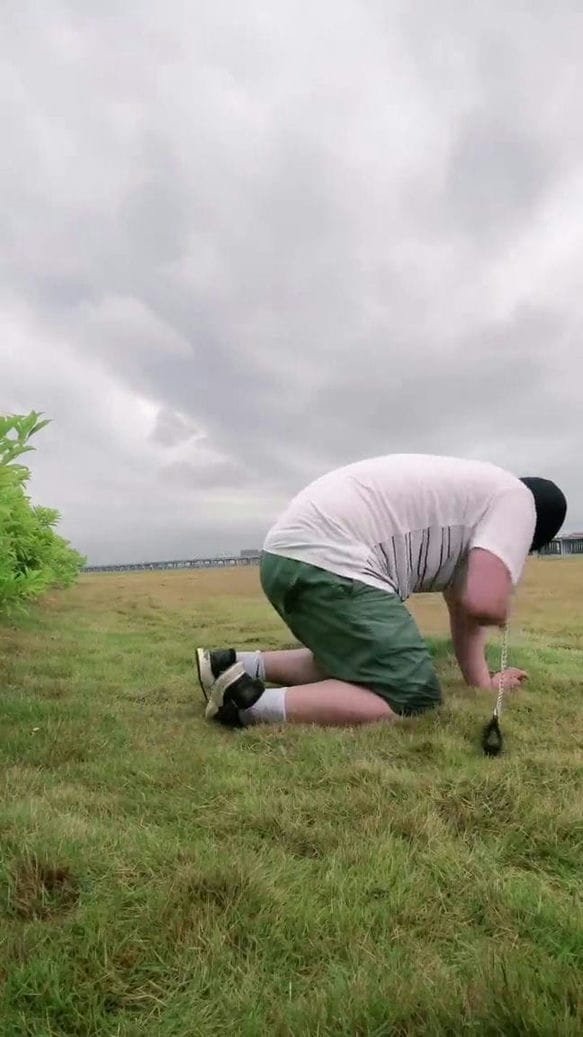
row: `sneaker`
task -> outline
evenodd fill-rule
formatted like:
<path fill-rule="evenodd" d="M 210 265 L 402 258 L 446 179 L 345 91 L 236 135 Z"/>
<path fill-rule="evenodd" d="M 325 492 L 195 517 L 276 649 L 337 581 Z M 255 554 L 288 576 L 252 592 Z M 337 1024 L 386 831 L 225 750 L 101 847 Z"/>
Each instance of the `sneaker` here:
<path fill-rule="evenodd" d="M 235 727 L 243 726 L 238 711 L 250 708 L 260 697 L 265 689 L 263 682 L 257 679 L 252 679 L 245 671 L 242 664 L 236 662 L 221 673 L 212 685 L 208 698 L 205 715 L 208 720 L 215 720 L 226 726 Z"/>
<path fill-rule="evenodd" d="M 236 662 L 236 652 L 233 648 L 225 649 L 211 650 L 199 647 L 196 651 L 195 658 L 199 682 L 205 698 L 208 702 L 212 687 L 216 679 Z"/>

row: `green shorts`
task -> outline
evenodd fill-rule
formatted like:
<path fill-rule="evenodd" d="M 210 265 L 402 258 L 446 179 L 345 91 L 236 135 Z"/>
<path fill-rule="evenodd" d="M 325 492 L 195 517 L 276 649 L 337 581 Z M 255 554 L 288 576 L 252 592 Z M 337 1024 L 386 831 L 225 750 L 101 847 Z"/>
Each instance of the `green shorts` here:
<path fill-rule="evenodd" d="M 263 552 L 260 571 L 262 587 L 268 599 L 299 642 L 311 651 L 319 669 L 325 676 L 363 686 L 381 696 L 396 713 L 403 715 L 419 714 L 438 705 L 441 700 L 441 692 L 430 654 L 409 612 L 398 596 L 353 580 L 347 579 L 308 564 Z"/>

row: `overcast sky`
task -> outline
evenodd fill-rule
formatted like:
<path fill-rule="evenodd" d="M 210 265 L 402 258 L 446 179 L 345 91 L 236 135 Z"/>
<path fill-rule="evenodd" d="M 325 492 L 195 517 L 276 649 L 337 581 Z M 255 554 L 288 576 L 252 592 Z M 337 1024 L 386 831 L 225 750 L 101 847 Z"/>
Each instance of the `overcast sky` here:
<path fill-rule="evenodd" d="M 351 460 L 396 451 L 440 452 L 495 461 L 520 474 L 542 474 L 560 481 L 569 499 L 568 529 L 583 528 L 583 469 L 580 462 L 583 419 L 583 13 L 579 0 L 176 0 L 2 0 L 0 15 L 0 299 L 0 411 L 42 410 L 54 423 L 39 436 L 32 460 L 34 499 L 62 511 L 62 532 L 94 562 L 186 557 L 256 546 L 289 497 L 316 475 Z"/>

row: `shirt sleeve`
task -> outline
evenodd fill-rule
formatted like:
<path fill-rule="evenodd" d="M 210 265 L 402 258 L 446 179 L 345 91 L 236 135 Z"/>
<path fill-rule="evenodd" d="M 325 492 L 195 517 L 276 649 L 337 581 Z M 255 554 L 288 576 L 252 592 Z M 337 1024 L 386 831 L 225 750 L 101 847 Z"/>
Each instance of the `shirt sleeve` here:
<path fill-rule="evenodd" d="M 493 498 L 483 517 L 476 527 L 470 541 L 470 549 L 479 548 L 489 551 L 501 560 L 507 568 L 514 586 L 518 584 L 532 544 L 536 522 L 536 512 L 533 497 L 527 487 L 522 485 L 513 489 L 507 490 Z"/>

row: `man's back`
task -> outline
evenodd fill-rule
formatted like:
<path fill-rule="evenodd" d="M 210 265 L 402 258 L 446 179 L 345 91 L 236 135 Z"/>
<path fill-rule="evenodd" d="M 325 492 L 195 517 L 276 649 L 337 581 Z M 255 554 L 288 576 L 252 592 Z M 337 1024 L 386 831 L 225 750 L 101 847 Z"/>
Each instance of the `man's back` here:
<path fill-rule="evenodd" d="M 452 582 L 470 547 L 479 546 L 492 551 L 507 565 L 514 583 L 518 582 L 532 539 L 536 517 L 532 495 L 516 476 L 486 462 L 422 454 L 395 454 L 360 461 L 326 474 L 300 492 L 271 529 L 263 547 L 268 552 L 304 561 L 346 577 L 394 592 L 404 599 L 417 591 L 442 590 Z"/>

